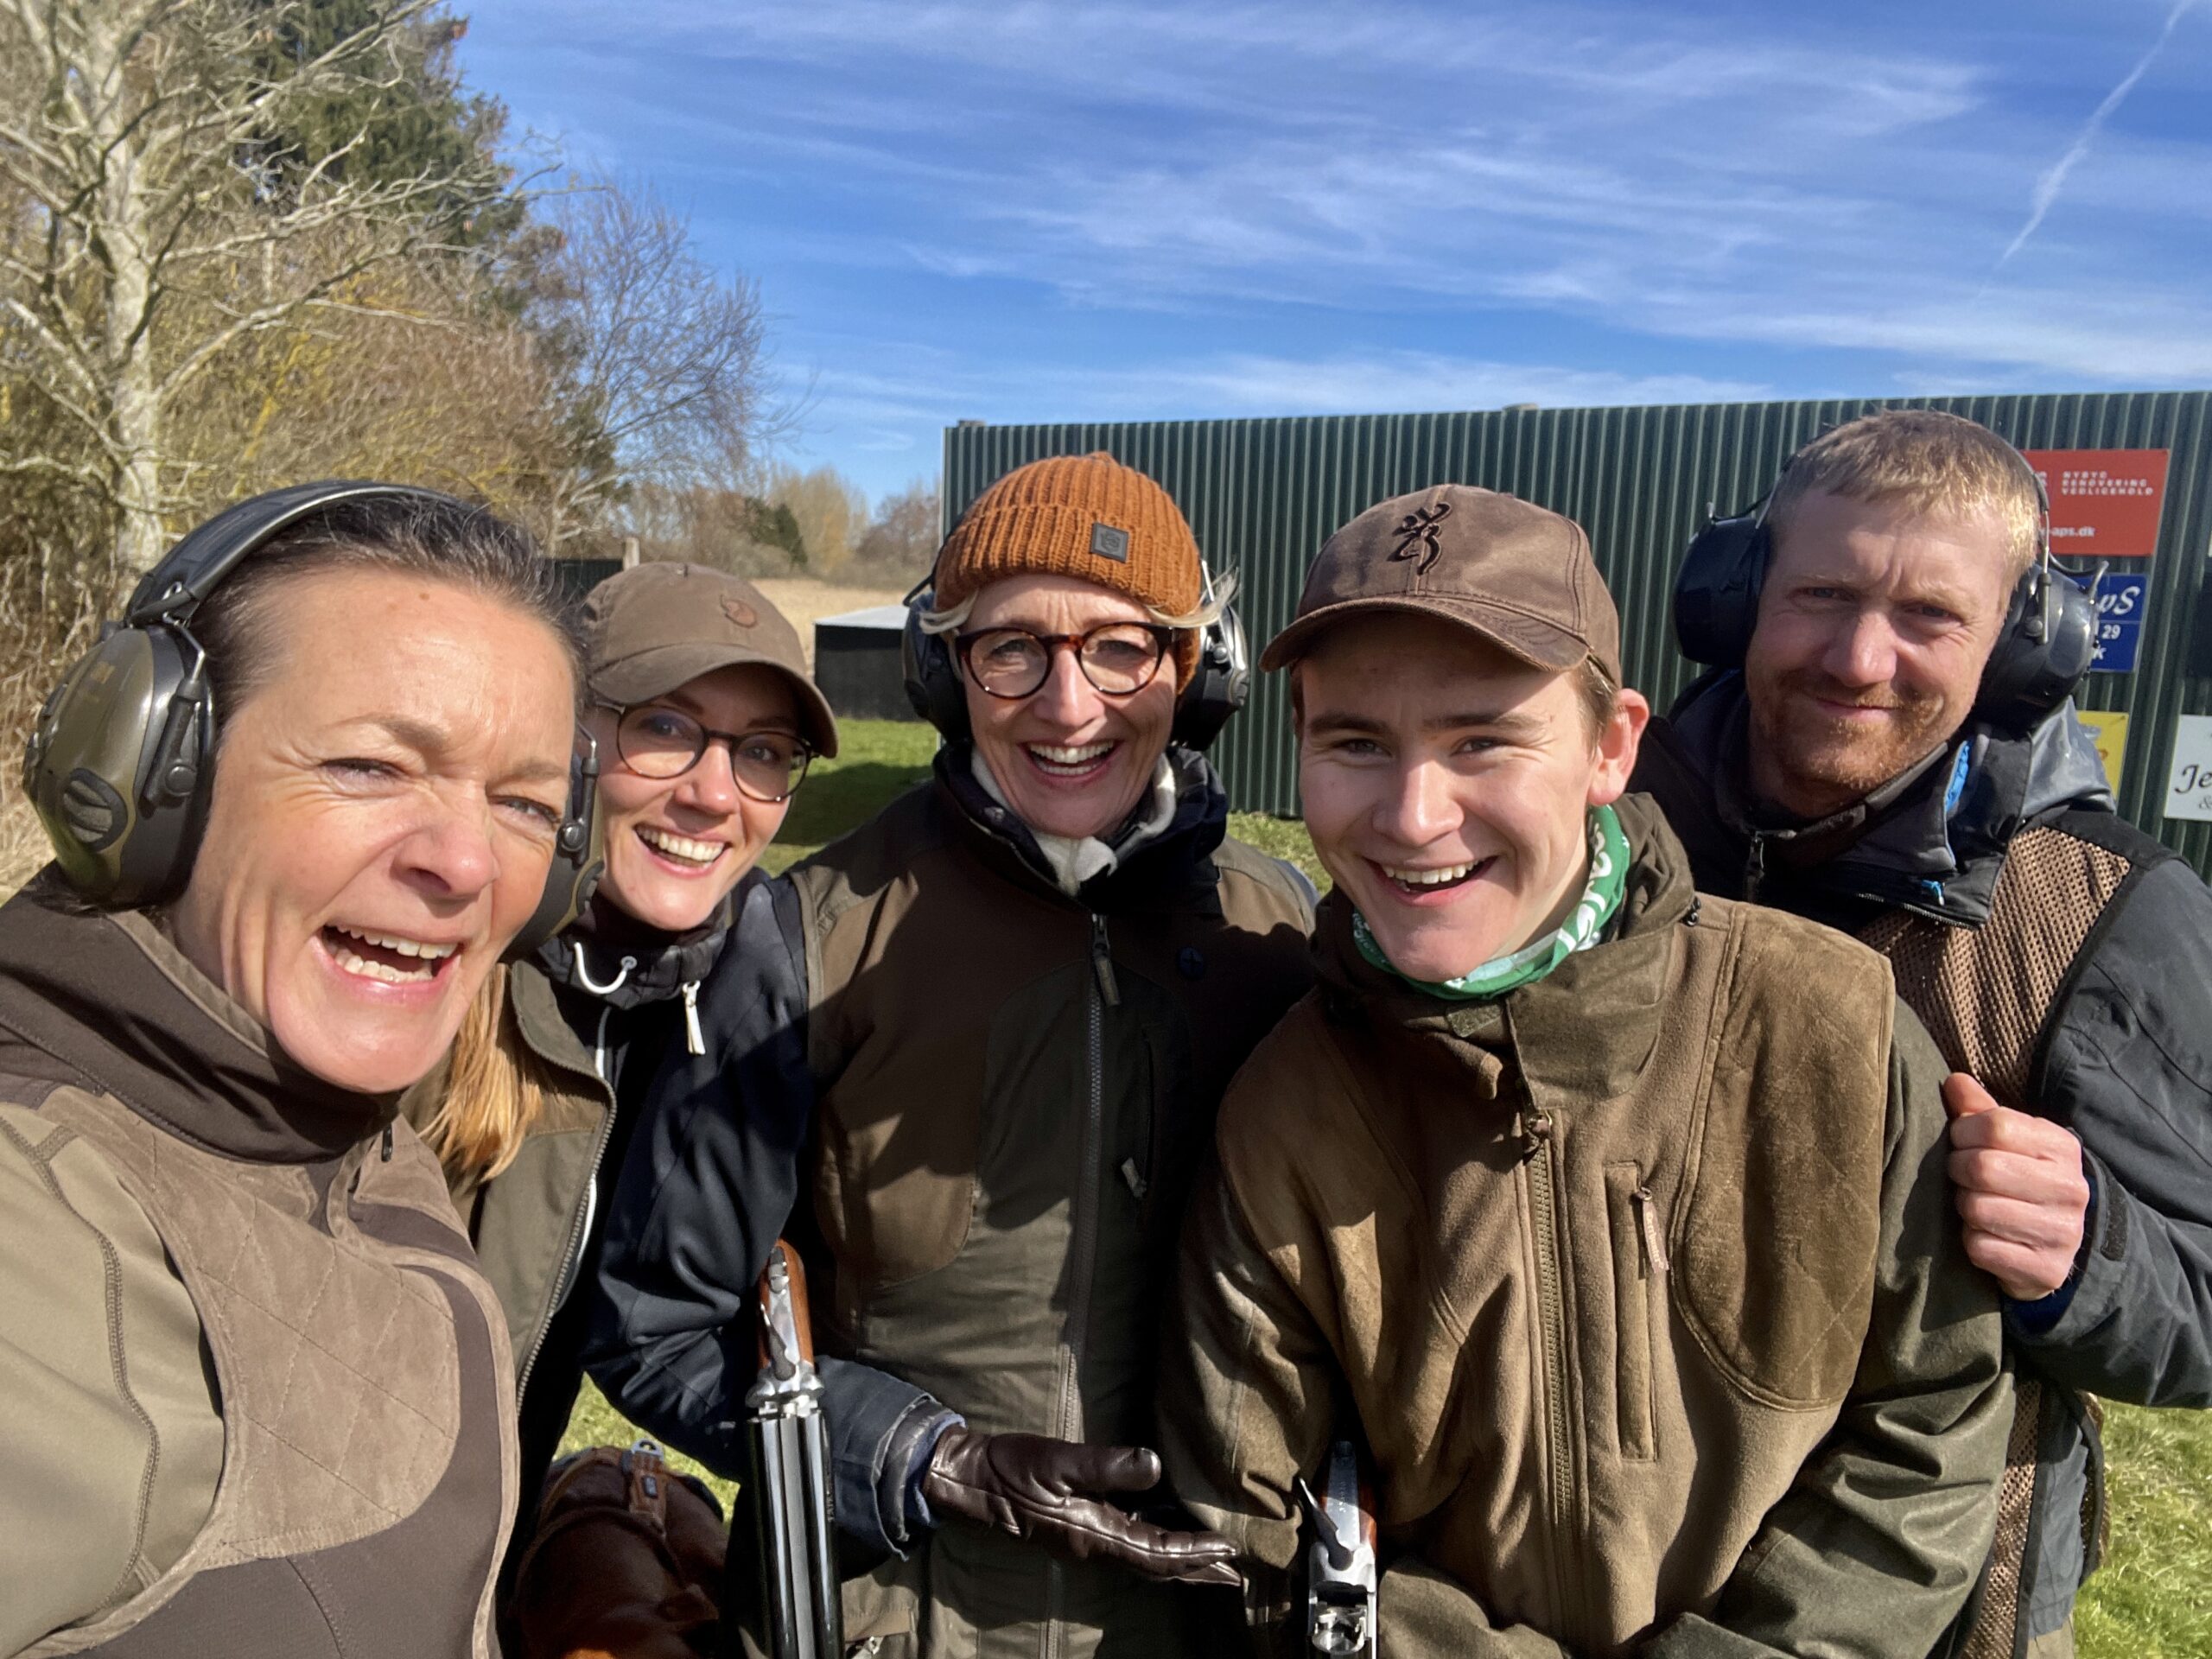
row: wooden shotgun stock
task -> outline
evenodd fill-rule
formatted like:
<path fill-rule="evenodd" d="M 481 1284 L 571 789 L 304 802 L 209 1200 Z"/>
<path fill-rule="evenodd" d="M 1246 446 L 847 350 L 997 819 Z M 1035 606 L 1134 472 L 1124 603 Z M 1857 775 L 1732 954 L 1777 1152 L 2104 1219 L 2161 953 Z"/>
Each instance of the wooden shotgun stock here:
<path fill-rule="evenodd" d="M 778 1364 L 771 1333 L 782 1325 L 782 1333 L 793 1350 L 790 1363 L 812 1365 L 815 1357 L 811 1332 L 810 1306 L 804 1268 L 795 1248 L 779 1236 L 772 1245 L 768 1262 L 755 1286 L 755 1303 L 760 1319 L 757 1349 L 760 1368 L 766 1373 Z M 788 1321 L 779 1321 L 779 1295 L 775 1287 L 779 1272 L 784 1289 L 781 1301 L 788 1306 Z"/>
<path fill-rule="evenodd" d="M 774 1243 L 755 1291 L 760 1376 L 747 1396 L 747 1472 L 740 1491 L 726 1567 L 725 1628 L 731 1632 L 730 1651 L 779 1659 L 842 1659 L 843 1647 L 824 1392 L 816 1368 L 804 1271 L 795 1249 L 780 1238 Z"/>

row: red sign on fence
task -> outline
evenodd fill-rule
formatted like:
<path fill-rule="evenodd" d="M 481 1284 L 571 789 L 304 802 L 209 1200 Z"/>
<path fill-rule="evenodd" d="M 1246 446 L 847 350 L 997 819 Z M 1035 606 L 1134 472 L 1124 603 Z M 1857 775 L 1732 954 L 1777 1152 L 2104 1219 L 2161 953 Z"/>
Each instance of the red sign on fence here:
<path fill-rule="evenodd" d="M 2168 467 L 2168 451 L 2161 450 L 2026 450 L 2026 458 L 2044 479 L 2050 503 L 2052 553 L 2062 559 L 2096 557 L 2149 557 L 2156 552 Z"/>

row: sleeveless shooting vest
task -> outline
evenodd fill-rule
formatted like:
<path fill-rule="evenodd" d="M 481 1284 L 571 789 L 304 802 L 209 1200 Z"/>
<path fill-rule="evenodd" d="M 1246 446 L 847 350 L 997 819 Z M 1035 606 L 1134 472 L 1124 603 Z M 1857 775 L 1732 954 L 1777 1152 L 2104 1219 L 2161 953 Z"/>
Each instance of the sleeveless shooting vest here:
<path fill-rule="evenodd" d="M 1949 1065 L 1976 1077 L 2003 1106 L 2035 1113 L 2048 1039 L 2076 958 L 2134 865 L 2127 856 L 2069 830 L 2114 822 L 2104 814 L 2069 813 L 2056 824 L 2027 830 L 2011 841 L 1986 923 L 1976 928 L 1949 926 L 1904 911 L 1890 911 L 1860 931 L 1861 939 L 1891 959 L 1901 998 L 1918 1014 Z M 2070 1409 L 2064 1389 L 2031 1374 L 2019 1375 L 1992 1556 L 1970 1610 L 1972 1622 L 1958 1650 L 1962 1659 L 2009 1659 L 2025 1649 L 2030 1566 L 2037 1557 L 2034 1502 L 2040 1446 L 2056 1417 Z M 2093 1452 L 2082 1518 L 2085 1578 L 2101 1557 L 2107 1527 L 2096 1402 L 2079 1395 Z"/>
<path fill-rule="evenodd" d="M 25 1656 L 88 1652 L 118 1659 L 219 1654 L 228 1659 L 419 1659 L 488 1653 L 492 1567 L 506 1527 L 512 1435 L 499 1312 L 454 1222 L 438 1164 L 404 1125 L 395 1127 L 389 1158 L 372 1140 L 337 1159 L 327 1191 L 316 1193 L 318 1166 L 226 1159 L 168 1134 L 116 1099 L 65 1086 L 46 1096 L 41 1114 L 96 1146 L 155 1225 L 199 1312 L 219 1390 L 226 1446 L 213 1510 L 188 1552 L 154 1583 L 101 1618 L 35 1643 Z"/>

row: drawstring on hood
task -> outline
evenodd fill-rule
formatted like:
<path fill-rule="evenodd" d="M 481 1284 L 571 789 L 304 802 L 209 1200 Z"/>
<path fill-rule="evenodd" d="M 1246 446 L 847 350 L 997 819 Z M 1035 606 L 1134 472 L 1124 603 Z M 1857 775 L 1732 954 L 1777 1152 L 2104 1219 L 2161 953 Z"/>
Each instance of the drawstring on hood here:
<path fill-rule="evenodd" d="M 708 1052 L 697 1006 L 701 987 L 727 942 L 741 896 L 760 876 L 750 872 L 702 926 L 677 937 L 647 928 L 600 896 L 565 932 L 540 948 L 532 962 L 553 985 L 563 1020 L 589 1049 L 600 1080 L 613 1087 L 620 1052 L 627 1048 L 636 1027 L 628 1016 L 652 1004 L 682 1001 L 685 1044 L 693 1056 Z M 616 962 L 614 972 L 602 979 L 594 974 L 593 960 Z"/>
<path fill-rule="evenodd" d="M 637 964 L 635 957 L 625 956 L 621 960 L 619 970 L 612 980 L 602 983 L 590 978 L 583 943 L 572 941 L 575 971 L 573 982 L 595 995 L 604 998 L 620 989 Z"/>
<path fill-rule="evenodd" d="M 540 949 L 534 960 L 553 982 L 625 1011 L 684 995 L 684 987 L 702 982 L 720 954 L 735 915 L 735 906 L 747 887 L 760 877 L 751 872 L 700 927 L 677 936 L 650 928 L 614 907 L 610 898 L 598 895 L 570 927 Z M 616 965 L 610 976 L 600 977 L 609 962 Z"/>

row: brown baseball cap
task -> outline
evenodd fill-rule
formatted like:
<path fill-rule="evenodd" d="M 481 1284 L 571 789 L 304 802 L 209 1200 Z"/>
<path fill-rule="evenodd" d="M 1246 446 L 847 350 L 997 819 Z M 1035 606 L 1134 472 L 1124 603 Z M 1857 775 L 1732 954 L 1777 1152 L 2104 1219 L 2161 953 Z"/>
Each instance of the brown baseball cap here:
<path fill-rule="evenodd" d="M 758 664 L 779 671 L 791 684 L 803 737 L 818 754 L 837 754 L 837 727 L 827 701 L 810 677 L 798 635 L 790 621 L 750 582 L 727 573 L 690 563 L 654 562 L 640 564 L 605 579 L 588 594 L 583 607 L 587 683 L 593 696 L 625 707 L 663 696 L 703 674 L 732 665 Z"/>
<path fill-rule="evenodd" d="M 1449 483 L 1389 499 L 1370 507 L 1336 531 L 1311 565 L 1294 620 L 1268 643 L 1260 662 L 1264 671 L 1281 668 L 1305 654 L 1327 626 L 1351 615 L 1383 611 L 1426 615 L 1461 625 L 1522 663 L 1564 672 L 1594 657 L 1618 684 L 1621 675 L 1617 607 L 1594 563 L 1587 537 L 1575 522 L 1508 494 Z"/>

